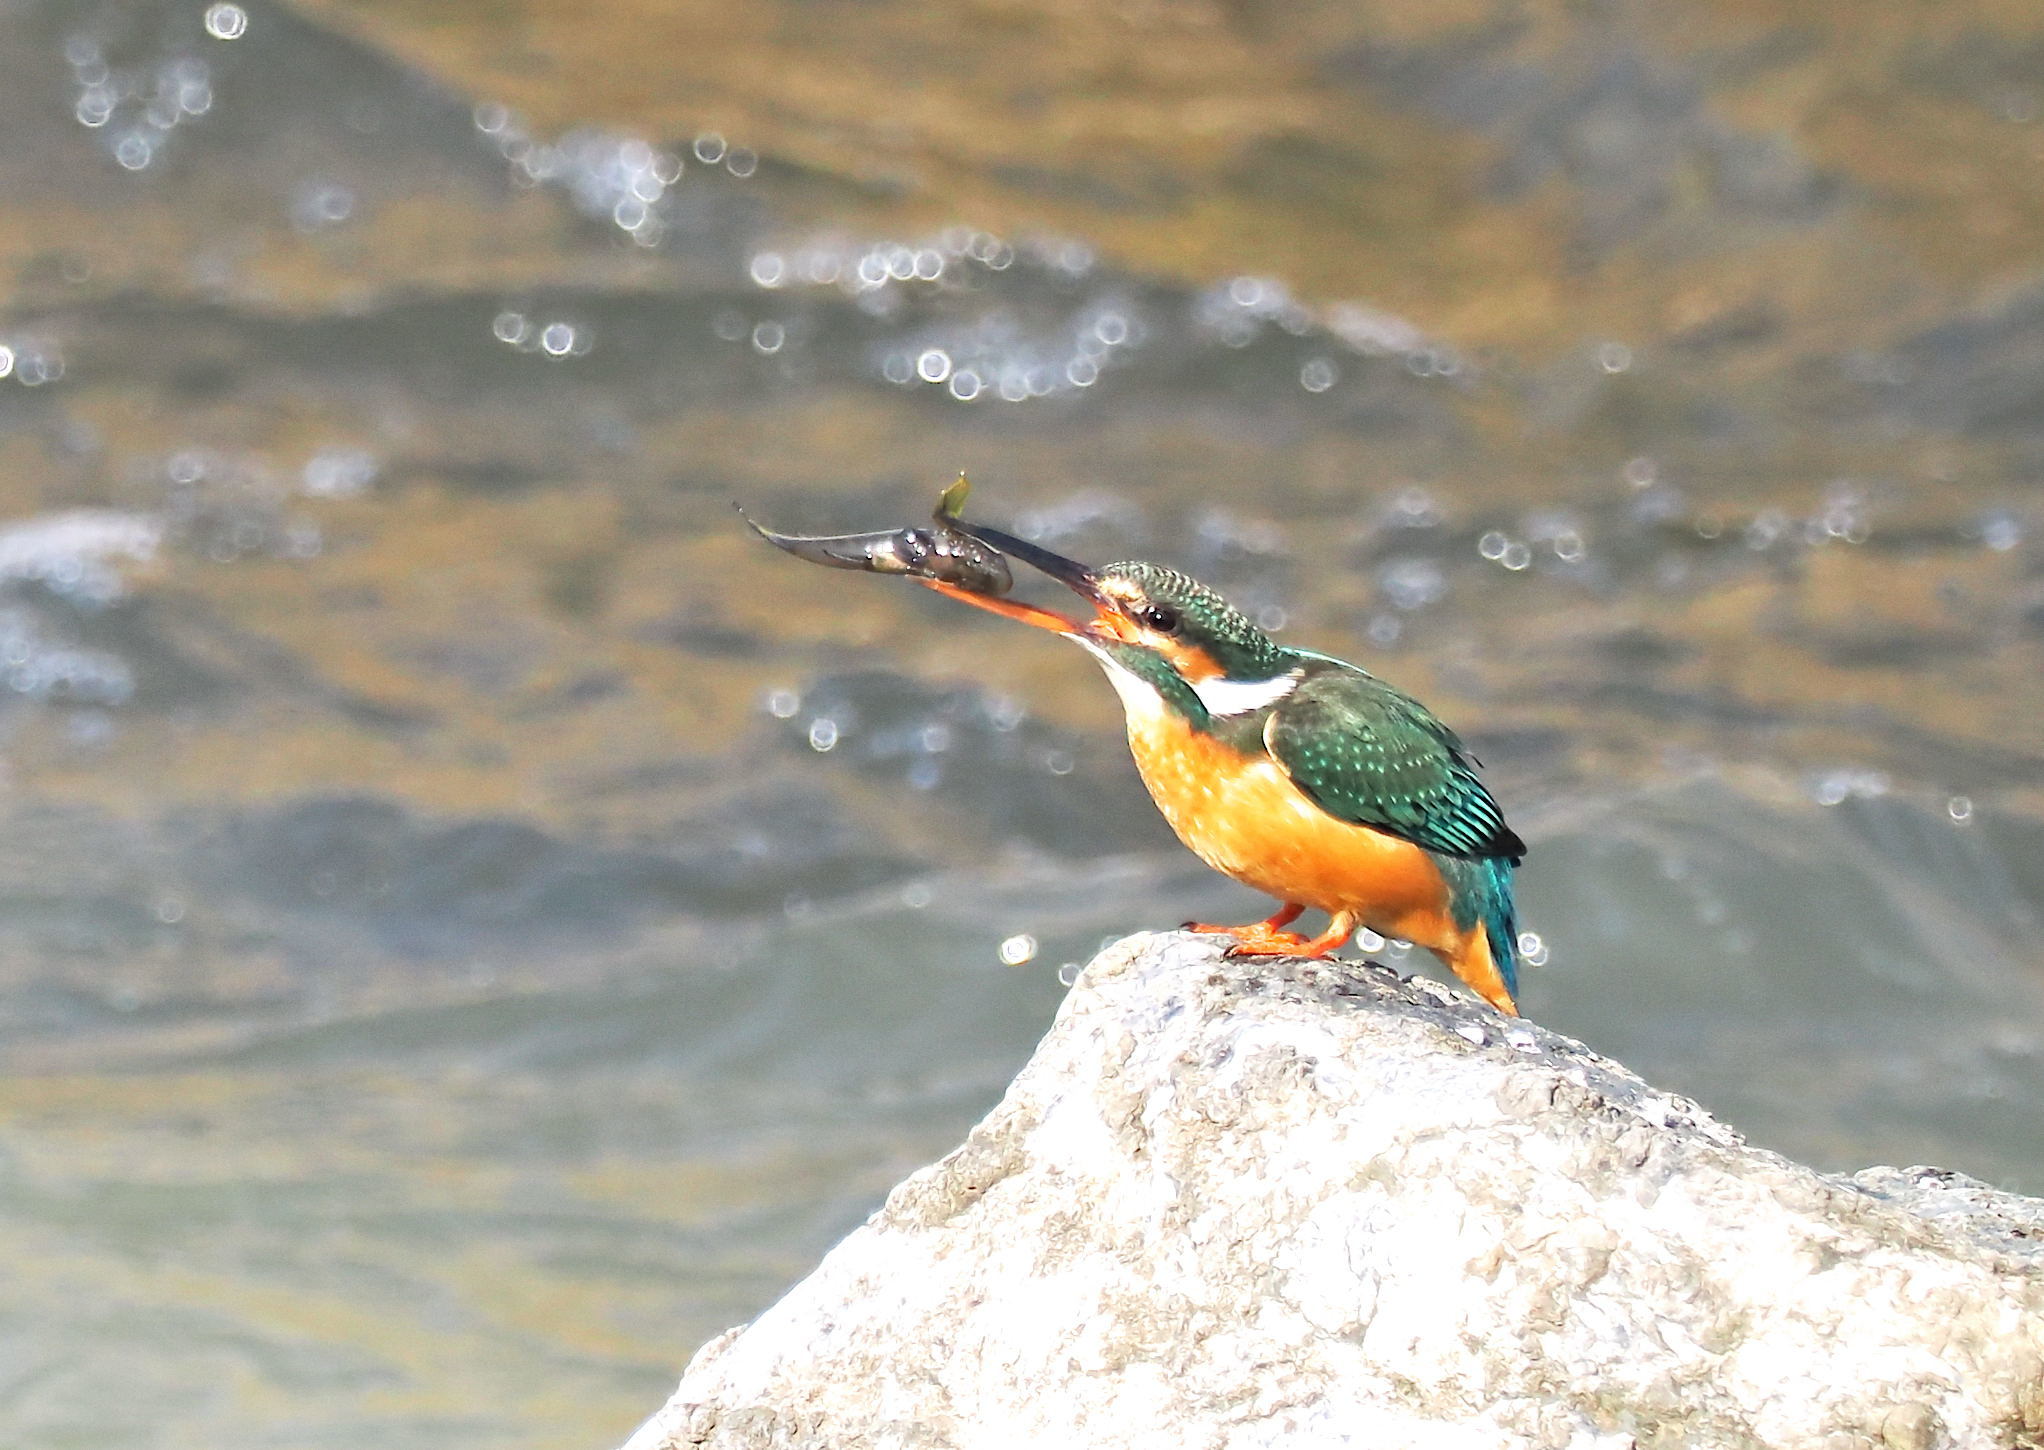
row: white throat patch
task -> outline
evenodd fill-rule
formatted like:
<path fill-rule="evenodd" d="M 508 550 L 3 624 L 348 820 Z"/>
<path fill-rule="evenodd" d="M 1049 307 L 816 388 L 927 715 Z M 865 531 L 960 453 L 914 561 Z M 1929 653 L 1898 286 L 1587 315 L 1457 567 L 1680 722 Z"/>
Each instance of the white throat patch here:
<path fill-rule="evenodd" d="M 1165 708 L 1162 697 L 1155 688 L 1125 667 L 1103 648 L 1081 635 L 1069 636 L 1088 650 L 1100 662 L 1124 707 L 1125 715 L 1133 727 L 1161 715 Z"/>
<path fill-rule="evenodd" d="M 1214 678 L 1189 683 L 1211 717 L 1224 718 L 1253 712 L 1287 697 L 1299 683 L 1302 671 L 1295 669 L 1285 674 L 1262 680 L 1243 681 Z M 1122 665 L 1110 653 L 1083 635 L 1069 635 L 1099 660 L 1121 700 L 1131 724 L 1143 723 L 1160 715 L 1165 708 L 1162 696 L 1151 684 Z"/>
<path fill-rule="evenodd" d="M 1228 717 L 1249 713 L 1273 704 L 1289 695 L 1299 682 L 1301 672 L 1296 669 L 1285 674 L 1262 680 L 1245 681 L 1213 678 L 1191 682 L 1191 687 L 1213 717 Z"/>

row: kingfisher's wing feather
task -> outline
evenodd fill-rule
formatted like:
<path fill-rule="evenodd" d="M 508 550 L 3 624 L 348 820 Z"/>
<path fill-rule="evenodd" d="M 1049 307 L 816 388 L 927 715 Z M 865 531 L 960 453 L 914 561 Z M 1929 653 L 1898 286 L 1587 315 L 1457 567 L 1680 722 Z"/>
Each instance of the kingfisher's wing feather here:
<path fill-rule="evenodd" d="M 1264 726 L 1264 743 L 1275 761 L 1316 805 L 1339 819 L 1384 830 L 1434 852 L 1457 857 L 1522 859 L 1526 846 L 1505 822 L 1499 806 L 1476 774 L 1457 736 L 1414 699 L 1368 674 L 1348 668 L 1313 672 L 1271 712 Z"/>

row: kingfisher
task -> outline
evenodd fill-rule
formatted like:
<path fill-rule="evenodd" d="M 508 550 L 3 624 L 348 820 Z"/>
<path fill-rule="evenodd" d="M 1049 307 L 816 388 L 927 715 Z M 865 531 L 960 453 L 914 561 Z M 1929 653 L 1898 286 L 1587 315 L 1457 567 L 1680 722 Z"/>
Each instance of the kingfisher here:
<path fill-rule="evenodd" d="M 954 526 L 1070 588 L 1093 607 L 1086 621 L 934 577 L 916 582 L 964 603 L 1053 632 L 1080 645 L 1099 662 L 1120 698 L 1134 761 L 1150 795 L 1179 838 L 1207 865 L 1281 903 L 1272 916 L 1243 926 L 1188 922 L 1187 929 L 1226 935 L 1237 956 L 1329 956 L 1360 927 L 1429 948 L 1458 978 L 1501 1012 L 1517 1016 L 1517 938 L 1512 873 L 1526 853 L 1457 734 L 1418 701 L 1364 669 L 1328 654 L 1278 643 L 1213 589 L 1171 568 L 1136 560 L 1089 568 L 995 528 L 957 520 Z M 1286 929 L 1310 907 L 1329 914 L 1326 928 L 1312 937 Z"/>

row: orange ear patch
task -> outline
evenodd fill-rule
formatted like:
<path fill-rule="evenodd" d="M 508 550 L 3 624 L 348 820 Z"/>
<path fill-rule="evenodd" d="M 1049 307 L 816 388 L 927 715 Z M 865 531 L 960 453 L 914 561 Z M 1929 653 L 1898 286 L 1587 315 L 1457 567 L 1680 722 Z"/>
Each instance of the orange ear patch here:
<path fill-rule="evenodd" d="M 1144 641 L 1168 659 L 1181 677 L 1189 683 L 1218 678 L 1223 674 L 1222 668 L 1203 648 L 1166 636 L 1158 635 L 1145 631 L 1148 636 Z"/>
<path fill-rule="evenodd" d="M 1102 607 L 1093 627 L 1095 633 L 1105 635 L 1121 642 L 1147 648 L 1163 656 L 1188 683 L 1220 677 L 1223 670 L 1203 648 L 1148 628 L 1130 616 L 1112 608 Z"/>

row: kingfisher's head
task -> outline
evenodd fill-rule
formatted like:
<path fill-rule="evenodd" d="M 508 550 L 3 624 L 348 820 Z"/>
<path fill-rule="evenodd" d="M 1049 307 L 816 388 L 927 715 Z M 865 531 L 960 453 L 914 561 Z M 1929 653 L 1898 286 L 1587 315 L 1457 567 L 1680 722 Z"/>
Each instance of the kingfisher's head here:
<path fill-rule="evenodd" d="M 1297 658 L 1262 631 L 1244 613 L 1207 586 L 1175 570 L 1143 561 L 1123 561 L 1093 569 L 991 527 L 960 522 L 957 527 L 1068 586 L 1093 606 L 1093 618 L 1084 621 L 1003 599 L 957 594 L 970 602 L 1073 639 L 1100 659 L 1130 710 L 1159 701 L 1195 718 L 1244 714 L 1280 699 L 1296 681 Z"/>

